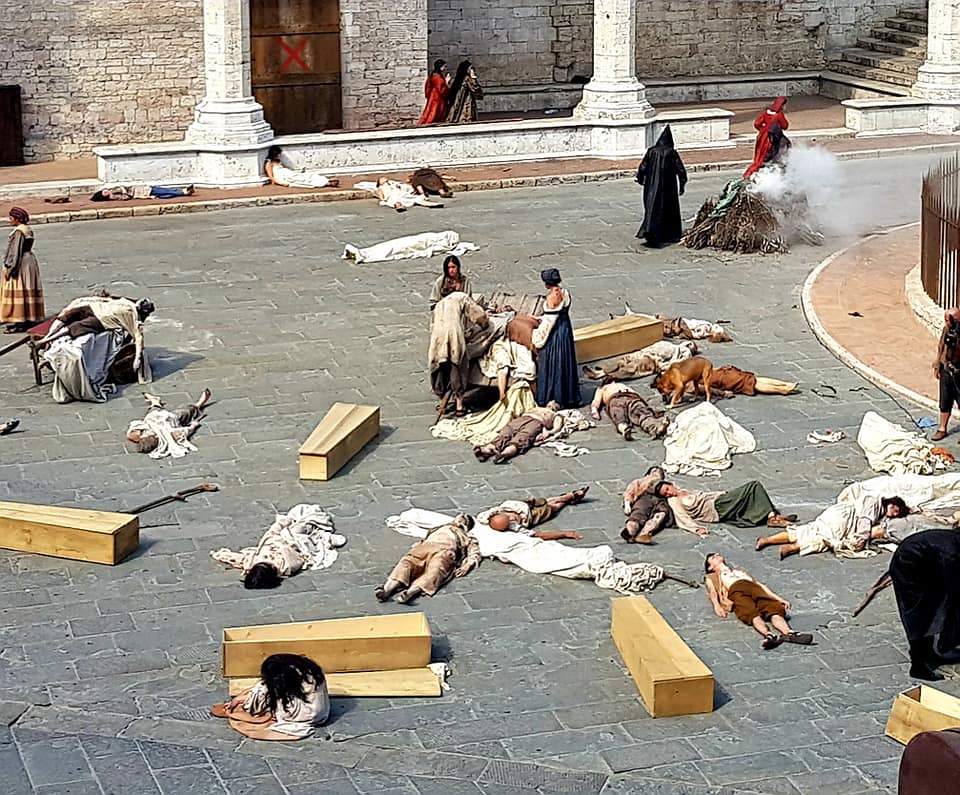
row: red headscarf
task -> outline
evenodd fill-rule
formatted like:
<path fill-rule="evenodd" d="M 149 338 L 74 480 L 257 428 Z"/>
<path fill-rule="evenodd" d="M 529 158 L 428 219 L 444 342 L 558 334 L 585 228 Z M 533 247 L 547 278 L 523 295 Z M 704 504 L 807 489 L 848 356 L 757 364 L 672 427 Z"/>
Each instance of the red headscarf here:
<path fill-rule="evenodd" d="M 13 219 L 19 224 L 27 225 L 30 219 L 29 213 L 25 209 L 18 207 L 12 207 L 9 211 L 8 216 Z"/>
<path fill-rule="evenodd" d="M 777 113 L 782 111 L 783 107 L 787 101 L 787 97 L 783 96 L 778 96 L 769 107 L 769 111 L 773 113 Z"/>

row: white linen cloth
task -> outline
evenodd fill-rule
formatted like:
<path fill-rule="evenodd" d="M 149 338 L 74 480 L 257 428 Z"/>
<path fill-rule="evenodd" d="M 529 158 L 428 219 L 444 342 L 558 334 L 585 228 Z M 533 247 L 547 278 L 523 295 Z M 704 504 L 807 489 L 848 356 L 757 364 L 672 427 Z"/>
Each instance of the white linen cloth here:
<path fill-rule="evenodd" d="M 294 169 L 275 163 L 272 170 L 274 178 L 277 182 L 293 187 L 318 188 L 328 187 L 330 179 L 316 171 L 312 171 L 304 169 Z"/>
<path fill-rule="evenodd" d="M 960 473 L 948 473 L 939 475 L 926 475 L 906 474 L 881 476 L 853 483 L 843 489 L 837 498 L 837 503 L 852 503 L 867 495 L 879 497 L 900 496 L 912 510 L 921 509 L 927 513 L 940 514 L 960 509 Z"/>
<path fill-rule="evenodd" d="M 480 249 L 476 244 L 461 240 L 457 232 L 449 230 L 441 232 L 427 232 L 389 240 L 363 248 L 350 243 L 345 245 L 341 258 L 353 260 L 358 263 L 395 261 L 404 259 L 427 258 L 443 253 L 459 256 Z"/>
<path fill-rule="evenodd" d="M 117 389 L 108 381 L 110 368 L 117 355 L 130 337 L 124 332 L 118 330 L 96 334 L 87 334 L 76 338 L 62 337 L 54 340 L 42 355 L 53 369 L 52 398 L 59 403 L 67 403 L 75 400 L 102 403 Z"/>
<path fill-rule="evenodd" d="M 875 471 L 897 475 L 906 473 L 930 475 L 939 470 L 946 469 L 947 465 L 943 459 L 930 453 L 935 446 L 919 433 L 908 431 L 901 426 L 889 422 L 873 411 L 869 411 L 864 414 L 856 441 L 864 452 L 870 467 Z"/>
<path fill-rule="evenodd" d="M 698 476 L 717 475 L 732 465 L 731 455 L 752 452 L 756 449 L 756 441 L 751 433 L 725 415 L 711 403 L 704 402 L 680 413 L 671 424 L 664 439 L 665 455 L 664 468 L 668 473 Z"/>

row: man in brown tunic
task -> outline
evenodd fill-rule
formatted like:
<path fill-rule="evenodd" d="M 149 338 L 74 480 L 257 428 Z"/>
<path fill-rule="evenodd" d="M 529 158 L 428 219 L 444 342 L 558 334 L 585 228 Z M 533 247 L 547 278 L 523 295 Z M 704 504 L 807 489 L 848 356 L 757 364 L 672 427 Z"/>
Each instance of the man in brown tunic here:
<path fill-rule="evenodd" d="M 432 597 L 441 587 L 454 577 L 462 577 L 481 564 L 481 555 L 478 541 L 470 532 L 474 525 L 473 517 L 460 513 L 452 522 L 430 530 L 424 538 L 413 545 L 389 574 L 384 584 L 375 590 L 375 597 L 383 603 L 403 588 L 394 601 L 405 604 L 422 594 Z"/>
<path fill-rule="evenodd" d="M 492 442 L 474 448 L 474 453 L 478 460 L 486 461 L 493 456 L 494 464 L 503 464 L 511 458 L 526 452 L 539 442 L 546 440 L 549 434 L 561 430 L 564 419 L 557 413 L 561 407 L 554 401 L 550 401 L 546 407 L 535 407 L 509 422 L 498 434 Z"/>
<path fill-rule="evenodd" d="M 758 376 L 751 372 L 742 370 L 736 367 L 727 365 L 722 367 L 713 369 L 711 377 L 711 391 L 723 393 L 723 397 L 732 397 L 735 393 L 750 396 L 757 394 L 771 394 L 786 395 L 791 393 L 797 388 L 797 383 Z M 697 391 L 702 391 L 698 384 Z"/>

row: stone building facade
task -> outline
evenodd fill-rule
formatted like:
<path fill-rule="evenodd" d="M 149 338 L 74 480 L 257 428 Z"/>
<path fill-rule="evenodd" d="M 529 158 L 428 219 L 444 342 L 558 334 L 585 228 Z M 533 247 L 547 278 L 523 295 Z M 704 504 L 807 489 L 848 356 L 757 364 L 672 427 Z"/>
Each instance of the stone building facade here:
<path fill-rule="evenodd" d="M 88 155 L 95 145 L 182 140 L 209 83 L 211 37 L 204 37 L 204 17 L 210 23 L 210 0 L 61 0 L 45 4 L 0 0 L 0 19 L 12 21 L 0 28 L 0 82 L 22 85 L 27 162 Z M 342 117 L 344 129 L 408 124 L 417 118 L 423 103 L 423 81 L 433 59 L 472 60 L 485 87 L 561 84 L 594 73 L 594 0 L 339 0 Z M 904 8 L 924 8 L 923 0 L 649 0 L 636 6 L 636 71 L 641 79 L 821 69 L 836 49 L 851 44 L 875 22 Z M 960 0 L 935 0 L 939 8 L 960 6 Z M 237 36 L 238 26 L 231 23 L 228 36 Z"/>

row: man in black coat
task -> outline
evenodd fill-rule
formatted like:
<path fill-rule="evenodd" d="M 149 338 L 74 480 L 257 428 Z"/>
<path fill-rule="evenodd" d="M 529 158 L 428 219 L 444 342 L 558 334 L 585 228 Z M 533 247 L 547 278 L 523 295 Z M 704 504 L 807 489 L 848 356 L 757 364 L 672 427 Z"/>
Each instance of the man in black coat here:
<path fill-rule="evenodd" d="M 645 239 L 647 246 L 658 247 L 678 242 L 683 234 L 679 196 L 683 195 L 687 177 L 685 168 L 679 155 L 675 149 L 671 130 L 668 124 L 654 146 L 648 149 L 638 168 L 636 180 L 644 189 L 644 218 L 636 238 Z"/>

